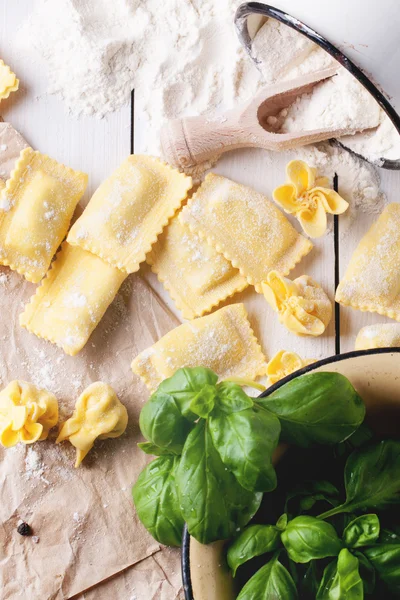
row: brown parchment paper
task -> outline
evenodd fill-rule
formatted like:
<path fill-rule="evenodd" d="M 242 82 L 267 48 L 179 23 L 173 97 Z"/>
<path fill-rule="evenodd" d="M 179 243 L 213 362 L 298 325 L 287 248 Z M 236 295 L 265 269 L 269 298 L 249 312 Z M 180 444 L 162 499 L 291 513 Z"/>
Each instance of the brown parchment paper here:
<path fill-rule="evenodd" d="M 96 598 L 141 599 L 161 598 L 173 599 L 176 593 L 165 574 L 169 570 L 177 571 L 175 554 L 172 563 L 169 549 L 159 552 L 160 547 L 138 521 L 131 499 L 131 486 L 149 458 L 137 449 L 136 444 L 141 438 L 138 423 L 139 410 L 149 394 L 131 372 L 129 363 L 136 354 L 153 343 L 178 323 L 138 274 L 129 277 L 86 346 L 77 357 L 69 357 L 53 345 L 37 338 L 19 326 L 17 318 L 36 287 L 6 268 L 0 268 L 0 295 L 1 299 L 0 340 L 1 345 L 0 376 L 2 387 L 15 378 L 30 381 L 55 393 L 59 400 L 61 413 L 60 421 L 70 415 L 79 394 L 91 382 L 102 380 L 112 385 L 129 412 L 128 431 L 120 438 L 97 443 L 78 470 L 73 467 L 75 449 L 67 442 L 55 446 L 54 438 L 28 446 L 20 444 L 11 449 L 0 449 L 0 586 L 2 599 L 54 599 L 69 598 L 142 561 L 137 569 L 125 573 L 120 581 L 111 580 L 103 585 L 106 592 L 96 591 Z M 32 525 L 35 537 L 22 537 L 16 531 L 19 518 Z M 108 591 L 108 587 L 119 589 L 128 579 L 138 590 L 130 596 Z M 143 560 L 158 552 L 154 560 Z M 158 561 L 166 563 L 165 573 Z"/>
<path fill-rule="evenodd" d="M 0 586 L 2 599 L 22 598 L 26 600 L 72 598 L 83 600 L 176 600 L 183 598 L 180 570 L 180 554 L 178 550 L 160 547 L 138 522 L 131 500 L 131 486 L 149 458 L 137 450 L 136 442 L 141 438 L 138 426 L 138 414 L 149 393 L 132 374 L 130 368 L 132 358 L 178 324 L 163 303 L 137 274 L 128 278 L 84 350 L 76 358 L 69 357 L 54 346 L 41 340 L 19 327 L 18 316 L 36 288 L 8 269 L 0 267 L 0 292 L 2 313 L 0 317 L 0 386 L 5 386 L 11 379 L 24 379 L 54 392 L 60 401 L 60 422 L 71 414 L 76 398 L 89 383 L 100 379 L 110 383 L 129 410 L 129 426 L 123 437 L 98 443 L 78 470 L 73 468 L 74 449 L 67 443 L 57 447 L 54 443 L 56 432 L 47 441 L 0 451 Z M 28 143 L 9 123 L 0 122 L 0 178 L 7 180 L 21 151 Z M 20 519 L 27 521 L 33 527 L 34 537 L 23 538 L 15 531 Z"/>
<path fill-rule="evenodd" d="M 29 145 L 19 132 L 14 129 L 10 123 L 4 122 L 0 122 L 0 178 L 4 180 L 8 179 L 14 167 L 15 162 L 23 148 L 30 146 Z"/>
<path fill-rule="evenodd" d="M 176 549 L 165 548 L 159 552 L 129 568 L 107 581 L 76 597 L 76 600 L 108 600 L 112 599 L 117 600 L 184 600 L 184 594 L 182 584 L 180 566 L 180 552 Z"/>

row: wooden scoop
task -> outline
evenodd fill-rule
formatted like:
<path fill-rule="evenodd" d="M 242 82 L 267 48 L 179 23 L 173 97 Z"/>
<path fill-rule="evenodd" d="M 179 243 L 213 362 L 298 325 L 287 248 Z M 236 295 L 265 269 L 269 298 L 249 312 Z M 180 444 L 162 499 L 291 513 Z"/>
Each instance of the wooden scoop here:
<path fill-rule="evenodd" d="M 265 88 L 253 99 L 244 105 L 212 118 L 208 116 L 191 117 L 169 121 L 161 132 L 161 140 L 164 157 L 169 163 L 181 168 L 193 167 L 228 151 L 243 147 L 256 147 L 276 151 L 281 151 L 357 132 L 352 129 L 319 129 L 300 132 L 278 133 L 283 119 L 278 118 L 281 111 L 291 105 L 299 95 L 309 93 L 316 84 L 335 75 L 338 67 L 334 66 L 293 80 L 272 85 Z"/>

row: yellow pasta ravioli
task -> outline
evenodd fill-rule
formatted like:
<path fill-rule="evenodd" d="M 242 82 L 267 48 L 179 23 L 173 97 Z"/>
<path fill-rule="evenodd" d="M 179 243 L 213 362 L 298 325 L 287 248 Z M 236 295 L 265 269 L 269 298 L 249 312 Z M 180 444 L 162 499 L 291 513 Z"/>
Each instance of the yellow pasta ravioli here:
<path fill-rule="evenodd" d="M 266 281 L 262 283 L 262 288 L 265 298 L 274 310 L 278 313 L 280 322 L 290 331 L 298 335 L 318 336 L 324 332 L 332 317 L 332 304 L 323 289 L 309 276 L 304 275 L 292 281 L 284 277 L 276 271 L 271 271 L 268 275 Z"/>
<path fill-rule="evenodd" d="M 381 348 L 390 347 L 400 347 L 400 324 L 396 323 L 386 323 L 384 324 L 380 323 L 363 327 L 358 333 L 355 344 L 355 350 L 360 350 Z"/>
<path fill-rule="evenodd" d="M 67 440 L 76 448 L 76 458 L 75 467 L 77 468 L 93 446 L 96 439 L 117 438 L 125 432 L 128 421 L 127 409 L 120 401 L 112 387 L 104 382 L 94 382 L 85 389 L 76 402 L 74 413 L 62 426 L 56 442 L 57 443 Z"/>
<path fill-rule="evenodd" d="M 186 197 L 188 191 L 192 186 L 192 179 L 180 173 L 159 160 L 149 156 L 131 155 L 102 183 L 93 196 L 84 212 L 71 229 L 67 239 L 70 244 L 79 246 L 95 254 L 112 265 L 128 273 L 136 272 L 160 233 Z"/>
<path fill-rule="evenodd" d="M 14 446 L 18 443 L 30 444 L 37 441 L 45 440 L 48 436 L 50 429 L 58 423 L 58 403 L 56 397 L 51 393 L 24 381 L 16 380 L 9 383 L 0 393 L 0 444 L 6 448 Z"/>
<path fill-rule="evenodd" d="M 211 368 L 223 379 L 229 377 L 253 379 L 266 373 L 266 360 L 250 326 L 244 304 L 234 304 L 222 308 L 211 314 L 183 324 L 168 333 L 151 347 L 144 351 L 135 358 L 132 364 L 132 371 L 142 378 L 151 391 L 159 385 L 161 381 L 173 375 L 175 371 L 182 367 L 190 367 L 201 366 Z"/>
<path fill-rule="evenodd" d="M 8 98 L 11 92 L 17 91 L 19 86 L 19 81 L 11 70 L 10 67 L 5 64 L 3 60 L 0 60 L 0 100 Z"/>
<path fill-rule="evenodd" d="M 376 312 L 394 319 L 400 321 L 400 204 L 394 203 L 388 205 L 383 211 L 376 222 L 362 239 L 354 253 L 345 274 L 336 291 L 336 301 L 362 311 Z"/>
<path fill-rule="evenodd" d="M 65 241 L 61 250 L 58 254 L 54 263 L 20 318 L 20 324 L 39 337 L 46 339 L 58 345 L 69 355 L 75 355 L 82 349 L 116 295 L 120 286 L 127 275 L 90 253 L 78 247 L 72 247 Z"/>
<path fill-rule="evenodd" d="M 73 170 L 44 155 L 28 147 L 21 151 L 20 157 L 0 197 L 0 264 L 6 265 L 24 275 L 27 280 L 38 283 L 47 272 L 52 258 L 67 233 L 71 219 L 77 204 L 84 193 L 87 183 L 87 175 Z"/>
<path fill-rule="evenodd" d="M 311 250 L 312 244 L 297 232 L 282 213 L 264 196 L 252 189 L 215 174 L 208 174 L 199 189 L 180 213 L 181 222 L 203 237 L 230 261 L 250 283 L 254 285 L 257 291 L 261 291 L 261 282 L 265 280 L 269 271 L 276 269 L 285 275 Z"/>
<path fill-rule="evenodd" d="M 270 384 L 274 384 L 292 373 L 315 362 L 315 359 L 302 359 L 298 354 L 289 351 L 281 350 L 272 357 L 267 366 L 267 374 Z"/>
<path fill-rule="evenodd" d="M 151 265 L 153 270 L 168 291 L 185 318 L 192 319 L 209 311 L 223 300 L 237 292 L 243 290 L 248 284 L 246 279 L 228 261 L 203 239 L 186 227 L 182 225 L 176 215 L 163 232 L 147 257 L 147 262 Z"/>

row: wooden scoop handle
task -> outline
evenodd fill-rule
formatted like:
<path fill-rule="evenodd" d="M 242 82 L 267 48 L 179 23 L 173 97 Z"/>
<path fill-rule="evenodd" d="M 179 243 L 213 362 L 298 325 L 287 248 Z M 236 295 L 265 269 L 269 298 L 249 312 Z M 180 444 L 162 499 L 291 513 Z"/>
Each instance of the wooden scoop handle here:
<path fill-rule="evenodd" d="M 180 168 L 193 167 L 228 151 L 243 147 L 256 147 L 279 151 L 290 149 L 298 146 L 321 141 L 349 133 L 349 130 L 319 130 L 281 134 L 277 133 L 273 125 L 268 125 L 268 117 L 278 115 L 281 110 L 289 106 L 297 96 L 310 91 L 316 83 L 334 75 L 338 70 L 334 67 L 287 82 L 276 84 L 261 91 L 251 102 L 220 115 L 212 117 L 202 116 L 173 120 L 166 124 L 161 132 L 161 141 L 164 158 L 170 163 Z"/>

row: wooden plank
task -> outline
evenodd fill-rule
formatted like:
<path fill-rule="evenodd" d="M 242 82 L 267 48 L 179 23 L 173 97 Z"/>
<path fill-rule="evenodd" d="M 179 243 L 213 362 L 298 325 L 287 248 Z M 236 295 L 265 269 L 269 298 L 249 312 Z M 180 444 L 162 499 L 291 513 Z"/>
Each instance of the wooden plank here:
<path fill-rule="evenodd" d="M 325 334 L 319 338 L 299 337 L 287 331 L 278 321 L 277 317 L 261 295 L 257 294 L 252 287 L 244 292 L 236 295 L 229 302 L 245 302 L 253 328 L 268 358 L 281 349 L 294 351 L 304 358 L 323 358 L 335 353 L 335 323 L 333 318 Z M 273 188 L 285 181 L 285 167 L 290 158 L 290 154 L 278 154 L 256 149 L 245 149 L 229 153 L 223 156 L 214 168 L 213 171 L 256 189 L 271 198 Z M 290 275 L 294 278 L 304 274 L 310 275 L 323 286 L 332 301 L 334 297 L 334 277 L 335 269 L 333 232 L 330 232 L 321 239 L 314 241 L 314 250 L 297 267 Z M 135 113 L 134 142 L 136 152 L 141 152 L 145 146 L 147 124 L 140 117 L 140 90 L 135 93 L 136 109 Z M 142 267 L 141 272 L 151 286 L 181 321 L 183 320 L 168 294 L 148 267 Z M 300 227 L 296 219 L 290 219 L 299 232 Z M 333 218 L 330 225 L 333 231 Z"/>
<path fill-rule="evenodd" d="M 354 350 L 355 339 L 360 329 L 364 326 L 379 323 L 393 323 L 394 321 L 386 317 L 381 316 L 376 313 L 368 313 L 341 306 L 340 311 L 341 347 L 341 353 Z M 362 237 L 376 220 L 379 214 L 368 214 L 359 209 L 357 217 L 352 224 L 351 229 L 344 239 L 339 234 L 339 245 L 340 249 L 339 258 L 339 263 L 340 279 L 344 276 L 345 271 L 353 253 Z M 380 169 L 381 181 L 381 186 L 387 197 L 387 202 L 398 202 L 398 192 L 400 184 L 400 172 Z M 339 233 L 340 231 L 340 217 L 339 219 Z"/>

